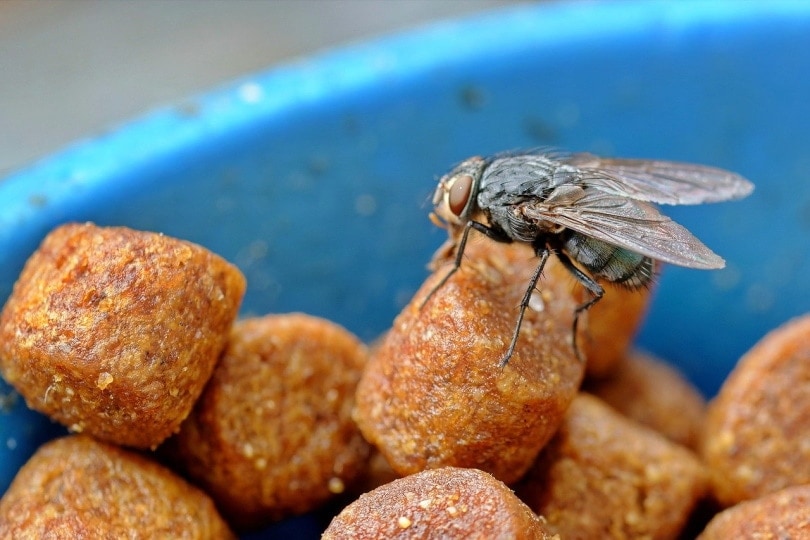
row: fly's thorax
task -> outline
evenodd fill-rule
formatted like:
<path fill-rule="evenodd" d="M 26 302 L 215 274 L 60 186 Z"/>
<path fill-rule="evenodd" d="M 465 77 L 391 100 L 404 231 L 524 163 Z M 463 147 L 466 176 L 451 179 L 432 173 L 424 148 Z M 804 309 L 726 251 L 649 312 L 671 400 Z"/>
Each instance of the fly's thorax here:
<path fill-rule="evenodd" d="M 509 206 L 527 202 L 544 200 L 552 186 L 551 182 L 555 171 L 559 168 L 559 163 L 542 155 L 535 155 L 527 154 L 500 157 L 492 160 L 484 167 L 478 191 L 478 203 L 480 207 L 485 209 L 500 206 Z"/>
<path fill-rule="evenodd" d="M 633 289 L 645 286 L 650 283 L 654 275 L 655 263 L 651 258 L 569 230 L 563 242 L 563 248 L 570 257 L 586 269 L 595 277 Z"/>
<path fill-rule="evenodd" d="M 553 172 L 550 176 L 549 184 L 550 188 L 568 185 L 577 185 L 581 179 L 581 171 L 577 168 L 568 164 L 562 164 L 555 168 Z"/>

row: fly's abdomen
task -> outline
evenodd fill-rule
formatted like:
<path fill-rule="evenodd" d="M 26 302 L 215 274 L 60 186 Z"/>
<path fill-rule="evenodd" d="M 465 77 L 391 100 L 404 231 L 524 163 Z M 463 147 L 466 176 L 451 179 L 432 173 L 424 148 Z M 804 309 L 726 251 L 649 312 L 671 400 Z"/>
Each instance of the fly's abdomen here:
<path fill-rule="evenodd" d="M 572 233 L 562 244 L 569 257 L 583 266 L 595 277 L 630 288 L 638 288 L 646 285 L 651 281 L 654 274 L 654 261 L 649 257 L 576 233 Z"/>

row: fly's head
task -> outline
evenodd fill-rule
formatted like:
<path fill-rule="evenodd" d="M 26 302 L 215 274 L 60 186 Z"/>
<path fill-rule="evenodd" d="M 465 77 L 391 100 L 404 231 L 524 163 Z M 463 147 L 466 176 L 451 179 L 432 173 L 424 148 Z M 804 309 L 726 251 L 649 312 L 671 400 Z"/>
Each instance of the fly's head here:
<path fill-rule="evenodd" d="M 434 194 L 433 199 L 434 211 L 430 216 L 434 224 L 447 229 L 451 237 L 455 237 L 479 210 L 477 203 L 477 196 L 479 189 L 482 175 L 486 162 L 482 157 L 472 157 L 463 162 L 441 178 Z"/>

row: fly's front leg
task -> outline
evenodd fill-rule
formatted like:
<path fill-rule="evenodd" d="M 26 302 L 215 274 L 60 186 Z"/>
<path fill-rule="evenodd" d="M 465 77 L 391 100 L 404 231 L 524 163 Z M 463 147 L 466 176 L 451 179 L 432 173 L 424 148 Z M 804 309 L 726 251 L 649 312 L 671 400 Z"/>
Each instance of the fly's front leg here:
<path fill-rule="evenodd" d="M 456 249 L 456 254 L 453 266 L 450 271 L 446 274 L 436 286 L 435 285 L 421 303 L 420 310 L 424 306 L 437 290 L 439 290 L 460 267 L 469 234 L 471 229 L 475 229 L 493 240 L 504 243 L 511 243 L 512 239 L 498 229 L 495 229 L 479 222 L 470 220 L 465 224 L 460 241 Z"/>
<path fill-rule="evenodd" d="M 590 308 L 601 299 L 604 294 L 604 290 L 602 286 L 591 277 L 575 266 L 567 255 L 559 250 L 557 257 L 571 274 L 593 295 L 591 299 L 576 308 L 573 323 L 573 345 L 576 356 L 580 361 L 584 361 L 578 346 L 577 337 L 577 331 L 579 318 L 581 314 Z"/>

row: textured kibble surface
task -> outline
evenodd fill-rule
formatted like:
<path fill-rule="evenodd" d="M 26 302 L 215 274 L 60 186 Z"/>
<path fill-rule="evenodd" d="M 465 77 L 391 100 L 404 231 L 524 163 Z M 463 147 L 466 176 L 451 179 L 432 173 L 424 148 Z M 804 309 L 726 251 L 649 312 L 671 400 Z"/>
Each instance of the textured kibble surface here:
<path fill-rule="evenodd" d="M 810 538 L 810 485 L 802 485 L 783 489 L 753 500 L 744 502 L 727 509 L 715 516 L 698 537 L 699 540 L 754 539 L 803 539 Z"/>
<path fill-rule="evenodd" d="M 767 335 L 743 356 L 722 387 L 718 395 L 710 404 L 706 422 L 702 450 L 703 456 L 711 471 L 715 495 L 722 504 L 727 505 L 750 499 L 793 485 L 810 483 L 810 338 L 810 315 L 786 323 Z"/>
<path fill-rule="evenodd" d="M 560 268 L 551 260 L 525 317 L 514 356 L 504 368 L 499 365 L 512 336 L 520 302 L 538 261 L 526 246 L 470 240 L 460 269 L 422 306 L 425 297 L 451 267 L 444 265 L 436 270 L 397 319 L 372 356 L 358 387 L 355 417 L 365 437 L 380 450 L 397 474 L 404 475 L 445 465 L 483 469 L 508 484 L 518 479 L 556 430 L 583 377 L 584 364 L 575 357 L 572 345 L 572 323 L 574 309 L 581 301 L 567 276 L 558 280 Z"/>
<path fill-rule="evenodd" d="M 323 539 L 340 539 L 349 538 L 363 540 L 396 538 L 447 539 L 559 539 L 541 518 L 535 515 L 506 485 L 480 470 L 448 467 L 426 471 L 393 481 L 365 494 L 344 509 L 331 523 L 324 534 Z"/>
<path fill-rule="evenodd" d="M 0 368 L 5 379 L 24 396 L 29 406 L 47 414 L 76 432 L 84 432 L 107 441 L 143 448 L 154 447 L 176 430 L 190 411 L 212 371 L 238 311 L 247 283 L 237 268 L 198 245 L 156 234 L 121 228 L 103 228 L 88 224 L 69 224 L 53 230 L 27 262 L 0 317 Z"/>
<path fill-rule="evenodd" d="M 235 538 L 207 495 L 163 467 L 135 453 L 93 439 L 84 435 L 75 435 L 53 441 L 40 448 L 21 470 L 0 502 L 0 538 L 38 539 L 43 538 L 69 539 L 80 538 L 163 538 L 220 540 Z"/>
<path fill-rule="evenodd" d="M 693 449 L 697 449 L 706 413 L 706 402 L 697 389 L 679 372 L 672 366 L 652 355 L 637 351 L 632 351 L 617 365 L 611 374 L 603 378 L 591 379 L 586 382 L 585 389 L 600 398 L 627 417 L 653 429 L 675 442 Z"/>
<path fill-rule="evenodd" d="M 177 435 L 167 442 L 166 451 L 211 494 L 230 521 L 242 529 L 255 528 L 269 521 L 308 511 L 348 488 L 364 469 L 369 449 L 351 418 L 355 389 L 367 356 L 366 347 L 342 327 L 323 319 L 301 314 L 285 314 L 246 319 L 235 324 L 225 352 L 198 404 Z"/>
<path fill-rule="evenodd" d="M 702 465 L 690 451 L 654 432 L 625 418 L 595 397 L 582 394 L 574 400 L 559 431 L 541 454 L 535 464 L 517 488 L 518 495 L 537 513 L 541 515 L 566 539 L 612 538 L 617 539 L 646 538 L 676 538 L 684 526 L 697 501 L 705 493 L 707 485 L 706 475 Z"/>

